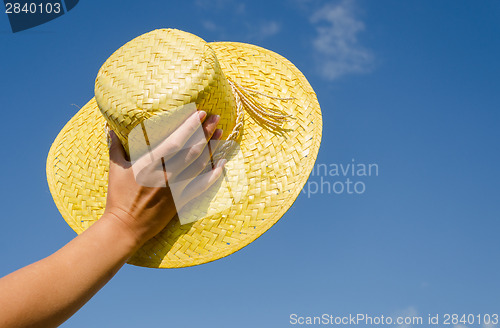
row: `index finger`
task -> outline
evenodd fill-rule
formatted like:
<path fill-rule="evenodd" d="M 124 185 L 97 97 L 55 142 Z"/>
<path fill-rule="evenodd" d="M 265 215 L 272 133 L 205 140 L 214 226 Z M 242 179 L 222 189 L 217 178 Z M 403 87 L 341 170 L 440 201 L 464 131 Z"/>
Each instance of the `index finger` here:
<path fill-rule="evenodd" d="M 197 130 L 201 128 L 203 120 L 205 119 L 207 115 L 205 111 L 196 111 L 185 121 L 169 136 L 161 142 L 153 149 L 149 155 L 154 160 L 158 160 L 162 158 L 166 161 L 172 157 L 181 150 L 182 150 L 186 143 Z"/>
<path fill-rule="evenodd" d="M 207 116 L 206 112 L 202 111 L 194 111 L 189 117 L 174 130 L 171 134 L 152 149 L 141 156 L 136 160 L 134 160 L 132 166 L 133 170 L 136 175 L 144 169 L 161 160 L 166 161 L 173 157 L 183 148 L 194 133 L 200 128 L 201 130 L 202 122 Z M 142 131 L 146 140 L 150 138 L 147 137 L 147 131 Z"/>

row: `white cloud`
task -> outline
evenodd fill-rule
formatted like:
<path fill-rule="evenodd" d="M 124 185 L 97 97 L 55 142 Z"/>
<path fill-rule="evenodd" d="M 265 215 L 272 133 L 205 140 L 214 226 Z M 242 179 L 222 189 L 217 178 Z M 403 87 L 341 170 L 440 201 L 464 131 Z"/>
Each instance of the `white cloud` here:
<path fill-rule="evenodd" d="M 405 318 L 418 317 L 418 312 L 415 306 L 409 306 L 409 307 L 393 314 L 392 317 L 395 318 L 400 317 Z M 415 327 L 415 325 L 409 324 L 402 324 L 398 326 L 395 327 L 400 328 L 408 328 Z"/>
<path fill-rule="evenodd" d="M 244 14 L 246 9 L 245 3 L 240 3 L 235 6 L 235 12 L 238 14 Z"/>
<path fill-rule="evenodd" d="M 279 33 L 281 29 L 280 23 L 273 21 L 263 21 L 259 23 L 247 24 L 247 28 L 249 32 L 247 37 L 250 39 L 257 39 L 261 40 L 275 35 Z"/>
<path fill-rule="evenodd" d="M 335 4 L 329 3 L 325 5 L 311 15 L 310 20 L 316 28 L 317 35 L 312 41 L 316 54 L 318 67 L 319 71 L 326 79 L 333 80 L 343 75 L 351 73 L 363 73 L 371 70 L 374 58 L 372 53 L 359 44 L 358 39 L 358 34 L 364 30 L 365 26 L 363 22 L 356 18 L 354 11 L 354 0 L 344 0 Z"/>
<path fill-rule="evenodd" d="M 236 14 L 244 14 L 246 9 L 245 3 L 233 0 L 195 0 L 195 5 L 199 8 L 204 10 L 219 11 L 229 11 Z"/>
<path fill-rule="evenodd" d="M 246 13 L 246 4 L 238 0 L 194 0 L 194 3 L 200 12 L 207 13 L 211 19 L 205 19 L 201 21 L 203 28 L 215 35 L 220 39 L 243 38 L 250 40 L 261 40 L 278 34 L 281 30 L 281 24 L 277 21 L 270 19 L 266 20 L 260 19 Z"/>
<path fill-rule="evenodd" d="M 216 24 L 212 21 L 202 21 L 202 24 L 204 28 L 210 31 L 214 31 L 218 29 L 217 28 Z"/>
<path fill-rule="evenodd" d="M 487 323 L 489 324 L 483 324 L 482 327 L 485 328 L 495 328 L 496 326 L 496 325 L 492 323 Z M 461 324 L 458 324 L 454 325 L 454 328 L 469 328 L 468 326 Z"/>

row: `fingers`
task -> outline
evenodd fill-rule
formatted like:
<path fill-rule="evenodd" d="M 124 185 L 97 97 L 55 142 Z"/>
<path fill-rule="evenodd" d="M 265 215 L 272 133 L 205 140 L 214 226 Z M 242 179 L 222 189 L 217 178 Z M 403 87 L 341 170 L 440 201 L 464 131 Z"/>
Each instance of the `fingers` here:
<path fill-rule="evenodd" d="M 203 124 L 203 129 L 205 136 L 205 140 L 210 140 L 212 136 L 216 129 L 217 125 L 218 124 L 220 120 L 220 116 L 218 115 L 211 115 L 209 119 L 206 122 L 206 124 Z"/>
<path fill-rule="evenodd" d="M 182 124 L 167 138 L 158 145 L 152 152 L 147 154 L 132 164 L 133 171 L 137 182 L 141 185 L 149 187 L 167 187 L 167 182 L 170 187 L 182 192 L 186 186 L 196 179 L 200 185 L 198 186 L 197 194 L 207 189 L 200 184 L 204 182 L 212 182 L 205 179 L 199 179 L 199 175 L 206 170 L 208 163 L 210 168 L 214 167 L 210 159 L 217 148 L 218 140 L 222 137 L 223 131 L 216 128 L 220 118 L 218 115 L 211 116 L 202 123 L 200 119 L 206 118 L 206 112 L 197 112 L 192 115 Z M 210 141 L 207 147 L 207 137 Z M 213 176 L 213 171 L 207 176 Z M 203 176 L 208 175 L 204 172 Z"/>
<path fill-rule="evenodd" d="M 184 149 L 180 151 L 167 162 L 166 166 L 171 170 L 179 173 L 185 169 L 199 157 L 204 155 L 206 156 L 210 156 L 210 149 L 207 150 L 207 140 L 210 140 L 214 134 L 220 118 L 217 114 L 209 117 L 197 131 L 193 133 L 189 141 L 185 145 Z M 221 132 L 217 134 L 220 138 L 219 134 L 222 135 Z"/>
<path fill-rule="evenodd" d="M 206 116 L 206 112 L 202 111 L 196 111 L 187 118 L 183 123 L 178 126 L 174 132 L 162 141 L 152 151 L 145 154 L 137 160 L 132 165 L 135 177 L 141 181 L 137 182 L 141 184 L 143 183 L 148 186 L 151 185 L 151 181 L 154 181 L 163 169 L 163 165 L 169 158 L 177 157 L 183 147 L 185 147 L 186 143 L 190 138 L 198 130 Z M 173 174 L 181 170 L 172 166 L 168 166 L 167 172 L 165 172 L 168 179 L 170 179 Z"/>
<path fill-rule="evenodd" d="M 212 139 L 215 140 L 220 140 L 221 136 L 222 138 L 223 130 L 221 129 L 216 129 L 216 130 L 212 136 Z"/>
<path fill-rule="evenodd" d="M 111 142 L 109 149 L 110 165 L 110 166 L 114 164 L 122 165 L 123 166 L 126 162 L 127 163 L 125 155 L 125 151 L 119 139 L 115 133 L 114 131 L 110 130 L 109 135 Z"/>
<path fill-rule="evenodd" d="M 166 161 L 175 156 L 180 151 L 181 151 L 187 142 L 191 137 L 199 128 L 201 124 L 206 117 L 206 112 L 202 111 L 198 111 L 194 113 L 184 122 L 167 138 L 163 141 L 154 149 L 153 148 L 152 154 L 155 160 L 162 158 Z"/>
<path fill-rule="evenodd" d="M 216 130 L 212 136 L 212 137 L 207 146 L 209 147 L 209 150 L 212 156 L 214 155 L 219 147 L 219 146 L 223 144 L 224 143 L 220 141 L 223 133 L 223 130 L 221 129 L 216 129 Z M 214 167 L 214 166 L 212 162 L 212 167 Z"/>
<path fill-rule="evenodd" d="M 211 139 L 203 151 L 194 162 L 193 162 L 180 173 L 175 179 L 179 183 L 183 182 L 183 188 L 207 168 L 207 165 L 211 170 L 216 166 L 212 162 L 212 157 L 216 149 L 220 139 L 222 135 L 222 130 L 217 129 L 213 134 Z"/>
<path fill-rule="evenodd" d="M 223 159 L 219 161 L 214 169 L 205 174 L 198 176 L 189 183 L 185 188 L 182 193 L 182 206 L 183 206 L 195 198 L 199 196 L 209 189 L 222 175 L 226 161 L 227 160 Z"/>

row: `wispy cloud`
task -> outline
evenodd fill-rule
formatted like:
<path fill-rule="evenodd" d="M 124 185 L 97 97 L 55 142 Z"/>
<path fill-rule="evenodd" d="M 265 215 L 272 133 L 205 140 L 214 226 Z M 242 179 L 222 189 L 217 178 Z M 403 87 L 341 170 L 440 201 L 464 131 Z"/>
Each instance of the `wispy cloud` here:
<path fill-rule="evenodd" d="M 485 324 L 483 324 L 483 328 L 493 328 L 497 327 L 496 325 L 490 322 L 491 323 Z"/>
<path fill-rule="evenodd" d="M 228 38 L 244 38 L 249 41 L 262 40 L 275 35 L 281 31 L 281 23 L 273 19 L 263 19 L 247 14 L 246 4 L 236 0 L 194 0 L 195 7 L 201 12 L 205 13 L 211 19 L 202 19 L 201 23 L 204 29 L 222 39 Z"/>
<path fill-rule="evenodd" d="M 487 323 L 489 324 L 483 324 L 482 327 L 485 328 L 495 328 L 496 326 L 496 325 L 492 323 Z M 468 328 L 470 327 L 462 324 L 457 324 L 453 326 L 455 327 L 453 328 Z"/>
<path fill-rule="evenodd" d="M 337 3 L 329 3 L 321 7 L 310 16 L 310 21 L 315 27 L 317 34 L 312 41 L 315 50 L 317 63 L 319 72 L 323 77 L 329 80 L 333 80 L 350 73 L 363 73 L 368 72 L 372 69 L 374 58 L 373 54 L 359 43 L 357 35 L 365 29 L 364 23 L 355 16 L 355 5 L 353 0 L 344 0 Z"/>
<path fill-rule="evenodd" d="M 204 9 L 217 10 L 215 11 L 226 10 L 232 12 L 236 14 L 244 14 L 246 9 L 245 3 L 240 2 L 232 0 L 195 0 L 194 3 L 198 8 Z"/>
<path fill-rule="evenodd" d="M 401 317 L 404 318 L 418 317 L 418 312 L 415 306 L 409 306 L 409 307 L 398 312 L 393 314 L 393 318 Z M 401 328 L 408 328 L 416 326 L 414 325 L 404 324 L 404 323 L 396 327 Z"/>
<path fill-rule="evenodd" d="M 276 21 L 270 20 L 272 21 L 262 21 L 258 23 L 251 24 L 247 24 L 248 33 L 247 37 L 250 39 L 256 39 L 261 40 L 275 35 L 279 33 L 281 29 L 281 24 Z"/>
<path fill-rule="evenodd" d="M 217 26 L 216 25 L 213 21 L 205 20 L 201 22 L 204 28 L 210 31 L 215 31 L 217 30 Z"/>

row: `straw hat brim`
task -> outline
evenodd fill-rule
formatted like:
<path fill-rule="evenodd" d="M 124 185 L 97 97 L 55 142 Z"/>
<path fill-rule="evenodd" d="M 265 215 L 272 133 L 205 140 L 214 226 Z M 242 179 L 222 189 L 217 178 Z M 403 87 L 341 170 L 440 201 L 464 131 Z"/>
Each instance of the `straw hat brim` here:
<path fill-rule="evenodd" d="M 240 144 L 245 163 L 247 182 L 244 197 L 215 217 L 205 218 L 183 226 L 174 218 L 163 231 L 140 248 L 128 263 L 140 266 L 159 268 L 170 268 L 191 266 L 209 262 L 229 255 L 251 243 L 277 222 L 292 205 L 306 182 L 314 165 L 321 141 L 322 129 L 322 117 L 315 93 L 302 73 L 287 59 L 269 50 L 253 45 L 231 42 L 214 42 L 209 44 L 214 50 L 225 75 L 239 84 L 274 97 L 293 97 L 293 100 L 279 101 L 269 97 L 256 95 L 261 103 L 271 107 L 276 104 L 293 117 L 281 131 L 273 131 L 260 124 L 258 120 L 246 113 Z M 109 159 L 104 128 L 105 120 L 93 98 L 67 123 L 56 138 L 49 152 L 47 162 L 47 174 L 48 184 L 56 205 L 67 223 L 79 234 L 100 218 L 105 208 Z"/>

